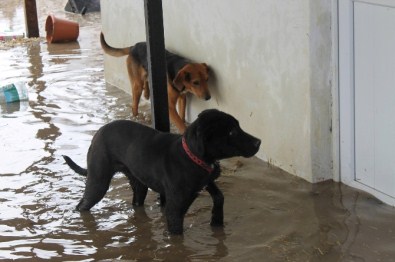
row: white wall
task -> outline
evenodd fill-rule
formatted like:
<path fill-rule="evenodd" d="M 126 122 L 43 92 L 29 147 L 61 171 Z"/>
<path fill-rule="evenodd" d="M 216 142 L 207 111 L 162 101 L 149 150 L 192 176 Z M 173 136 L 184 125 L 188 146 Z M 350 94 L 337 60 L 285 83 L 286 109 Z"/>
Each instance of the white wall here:
<path fill-rule="evenodd" d="M 145 41 L 145 32 L 144 7 L 143 0 L 101 0 L 102 30 L 108 43 L 112 46 L 117 47 L 126 47 L 131 46 L 135 43 L 141 41 Z M 118 87 L 131 94 L 131 89 L 126 67 L 126 57 L 115 58 L 105 55 L 105 60 L 104 64 L 106 81 L 111 84 Z"/>
<path fill-rule="evenodd" d="M 209 63 L 214 73 L 210 81 L 212 96 L 211 101 L 201 101 L 191 96 L 188 117 L 192 121 L 202 109 L 214 107 L 234 115 L 240 122 L 244 129 L 262 139 L 262 146 L 257 156 L 291 173 L 313 182 L 332 178 L 331 96 L 332 63 L 331 24 L 332 0 L 201 0 L 197 1 L 179 0 L 164 0 L 163 4 L 166 48 L 196 61 Z M 144 8 L 143 0 L 101 0 L 103 30 L 108 41 L 112 46 L 123 47 L 145 40 Z M 106 56 L 105 61 L 106 81 L 129 91 L 130 89 L 125 67 L 125 58 L 111 58 Z"/>

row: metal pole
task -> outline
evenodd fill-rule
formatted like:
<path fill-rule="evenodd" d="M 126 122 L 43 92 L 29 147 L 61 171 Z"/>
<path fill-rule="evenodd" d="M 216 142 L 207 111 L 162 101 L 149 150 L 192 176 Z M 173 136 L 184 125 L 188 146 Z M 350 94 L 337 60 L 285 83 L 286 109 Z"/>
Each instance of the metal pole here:
<path fill-rule="evenodd" d="M 166 66 L 165 54 L 164 35 L 163 19 L 162 0 L 144 0 L 145 14 L 146 34 L 149 77 L 149 83 L 151 95 L 151 107 L 153 126 L 156 129 L 165 132 L 169 132 L 170 130 L 168 106 L 167 81 Z"/>
<path fill-rule="evenodd" d="M 24 0 L 25 8 L 25 13 L 26 29 L 27 37 L 31 38 L 32 37 L 39 37 L 39 32 L 38 21 L 36 4 L 36 0 Z"/>

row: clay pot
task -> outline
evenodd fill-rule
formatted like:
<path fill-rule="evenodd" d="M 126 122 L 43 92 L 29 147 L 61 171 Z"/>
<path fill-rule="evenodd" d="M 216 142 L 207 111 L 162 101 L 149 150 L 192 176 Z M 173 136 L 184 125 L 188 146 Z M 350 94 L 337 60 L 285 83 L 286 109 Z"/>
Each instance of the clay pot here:
<path fill-rule="evenodd" d="M 47 33 L 46 38 L 48 42 L 48 43 L 52 43 L 69 42 L 76 41 L 79 35 L 79 24 L 76 22 L 58 18 L 51 14 L 46 19 L 45 29 Z"/>

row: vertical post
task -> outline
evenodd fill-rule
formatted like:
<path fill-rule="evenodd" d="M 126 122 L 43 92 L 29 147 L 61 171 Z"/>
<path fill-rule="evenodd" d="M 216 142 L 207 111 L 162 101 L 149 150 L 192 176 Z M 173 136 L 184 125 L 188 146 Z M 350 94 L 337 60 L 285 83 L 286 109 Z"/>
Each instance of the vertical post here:
<path fill-rule="evenodd" d="M 39 37 L 39 32 L 38 21 L 36 4 L 36 0 L 24 0 L 25 8 L 25 17 L 26 25 L 27 37 L 31 38 L 32 37 Z"/>
<path fill-rule="evenodd" d="M 149 83 L 151 95 L 151 107 L 153 126 L 155 129 L 166 132 L 169 132 L 170 128 L 169 119 L 167 85 L 166 62 L 165 54 L 164 35 L 163 19 L 162 0 L 144 0 L 147 49 L 147 53 L 149 76 Z"/>

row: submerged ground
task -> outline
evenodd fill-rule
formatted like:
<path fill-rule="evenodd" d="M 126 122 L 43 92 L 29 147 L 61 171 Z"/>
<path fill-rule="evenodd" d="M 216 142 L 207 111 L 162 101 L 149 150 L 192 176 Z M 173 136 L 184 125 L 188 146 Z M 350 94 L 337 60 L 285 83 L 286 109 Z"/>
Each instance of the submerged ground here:
<path fill-rule="evenodd" d="M 0 106 L 0 259 L 35 261 L 43 259 L 54 261 L 229 261 L 395 261 L 395 209 L 382 203 L 369 195 L 337 183 L 329 182 L 313 185 L 288 174 L 257 159 L 234 159 L 222 162 L 224 172 L 218 183 L 225 196 L 225 228 L 210 228 L 211 198 L 204 191 L 190 208 L 185 221 L 185 233 L 183 237 L 169 237 L 162 211 L 154 193 L 150 193 L 144 208 L 134 209 L 131 204 L 131 193 L 128 183 L 121 174 L 115 178 L 105 199 L 92 209 L 92 213 L 82 214 L 73 210 L 84 192 L 84 178 L 74 174 L 64 163 L 62 155 L 67 154 L 83 166 L 91 137 L 100 126 L 114 119 L 130 119 L 130 97 L 122 91 L 105 83 L 103 69 L 103 55 L 99 44 L 100 14 L 96 13 L 82 16 L 62 12 L 66 0 L 49 1 L 38 0 L 41 35 L 45 35 L 43 24 L 48 13 L 79 22 L 81 32 L 77 43 L 47 45 L 45 39 L 0 44 L 0 83 L 23 81 L 29 85 L 30 101 Z M 0 12 L 0 30 L 5 27 L 15 31 L 24 31 L 23 0 L 2 1 Z M 145 107 L 136 121 L 149 122 L 149 108 Z"/>

